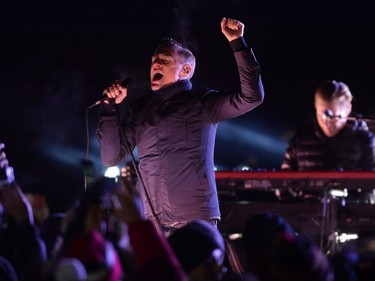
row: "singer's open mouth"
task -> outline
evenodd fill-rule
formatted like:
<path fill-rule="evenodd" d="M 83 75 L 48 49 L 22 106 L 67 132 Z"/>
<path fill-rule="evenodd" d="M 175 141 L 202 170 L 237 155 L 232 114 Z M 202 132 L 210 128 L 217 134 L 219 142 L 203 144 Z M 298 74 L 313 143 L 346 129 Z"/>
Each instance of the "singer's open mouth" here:
<path fill-rule="evenodd" d="M 157 81 L 162 79 L 163 75 L 160 73 L 156 73 L 153 78 L 153 81 Z"/>

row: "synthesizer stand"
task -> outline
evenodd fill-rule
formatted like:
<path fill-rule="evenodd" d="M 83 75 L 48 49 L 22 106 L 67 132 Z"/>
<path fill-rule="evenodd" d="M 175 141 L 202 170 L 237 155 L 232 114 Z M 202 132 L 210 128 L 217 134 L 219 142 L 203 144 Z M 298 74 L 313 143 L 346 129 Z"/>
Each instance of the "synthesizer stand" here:
<path fill-rule="evenodd" d="M 282 215 L 297 231 L 314 239 L 325 253 L 333 254 L 345 246 L 345 242 L 340 241 L 339 237 L 344 236 L 348 233 L 360 233 L 375 229 L 375 172 L 301 172 L 279 171 L 216 171 L 216 178 L 222 214 L 222 222 L 220 228 L 224 233 L 241 232 L 241 228 L 244 224 L 247 217 L 253 214 L 261 212 L 273 212 Z"/>

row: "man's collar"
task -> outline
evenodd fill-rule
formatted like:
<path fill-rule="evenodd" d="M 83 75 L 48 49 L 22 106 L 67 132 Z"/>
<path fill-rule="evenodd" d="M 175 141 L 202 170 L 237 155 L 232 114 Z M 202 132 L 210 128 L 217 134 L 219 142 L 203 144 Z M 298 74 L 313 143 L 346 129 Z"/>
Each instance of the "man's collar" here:
<path fill-rule="evenodd" d="M 164 98 L 162 99 L 167 99 L 173 96 L 182 92 L 188 91 L 192 89 L 192 84 L 190 80 L 188 79 L 183 79 L 185 80 L 180 80 L 171 85 L 167 87 L 154 92 L 154 93 L 159 94 Z"/>

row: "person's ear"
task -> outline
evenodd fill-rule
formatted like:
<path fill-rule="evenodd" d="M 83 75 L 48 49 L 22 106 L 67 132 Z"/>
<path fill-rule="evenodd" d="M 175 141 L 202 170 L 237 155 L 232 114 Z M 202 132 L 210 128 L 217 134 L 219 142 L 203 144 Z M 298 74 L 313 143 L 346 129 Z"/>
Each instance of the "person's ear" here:
<path fill-rule="evenodd" d="M 190 78 L 192 70 L 192 69 L 191 65 L 187 64 L 184 64 L 182 67 L 181 71 L 180 72 L 180 77 L 183 78 Z"/>
<path fill-rule="evenodd" d="M 346 106 L 346 112 L 347 114 L 345 115 L 349 116 L 351 113 L 352 109 L 352 105 L 349 101 Z"/>

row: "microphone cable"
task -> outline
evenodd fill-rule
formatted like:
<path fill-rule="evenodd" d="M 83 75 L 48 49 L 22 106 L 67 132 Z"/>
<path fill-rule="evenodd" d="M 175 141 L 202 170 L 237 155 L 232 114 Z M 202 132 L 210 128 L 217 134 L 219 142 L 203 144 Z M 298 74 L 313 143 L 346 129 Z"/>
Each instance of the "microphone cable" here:
<path fill-rule="evenodd" d="M 155 221 L 154 225 L 155 225 L 157 231 L 160 235 L 164 236 L 162 225 L 158 216 L 156 213 L 147 189 L 142 176 L 139 170 L 132 150 L 131 150 L 129 142 L 123 129 L 121 120 L 118 109 L 115 114 L 120 131 L 120 135 L 125 141 L 126 149 L 129 153 L 131 157 L 131 161 L 137 176 L 139 180 L 144 191 L 145 196 L 147 200 L 147 205 L 151 213 L 153 221 Z M 102 103 L 103 102 L 97 102 L 92 105 L 86 108 L 86 152 L 85 165 L 91 162 L 89 159 L 89 154 L 90 138 L 89 129 L 88 114 L 89 110 Z M 88 185 L 87 174 L 85 170 L 84 188 L 86 192 Z"/>
<path fill-rule="evenodd" d="M 129 152 L 133 166 L 139 181 L 140 181 L 146 197 L 149 209 L 152 215 L 152 219 L 157 223 L 154 223 L 158 233 L 163 236 L 164 236 L 162 225 L 157 214 L 156 213 L 154 208 L 150 197 L 142 176 L 140 172 L 133 153 L 130 146 L 129 142 L 123 129 L 119 114 L 119 111 L 116 111 L 116 116 L 120 131 L 121 136 L 124 138 L 127 151 Z"/>

